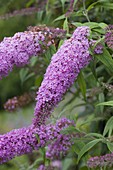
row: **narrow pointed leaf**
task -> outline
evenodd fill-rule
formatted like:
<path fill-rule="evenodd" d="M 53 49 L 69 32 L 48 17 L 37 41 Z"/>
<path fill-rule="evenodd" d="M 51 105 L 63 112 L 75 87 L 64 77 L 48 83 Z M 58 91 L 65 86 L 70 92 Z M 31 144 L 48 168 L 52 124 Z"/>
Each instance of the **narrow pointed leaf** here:
<path fill-rule="evenodd" d="M 113 72 L 113 60 L 110 54 L 107 49 L 104 48 L 103 50 L 103 54 L 99 54 L 94 56 L 103 63 L 112 74 Z"/>
<path fill-rule="evenodd" d="M 67 31 L 68 34 L 69 32 L 69 28 L 68 24 L 68 20 L 67 17 L 64 21 L 63 25 L 63 29 Z"/>
<path fill-rule="evenodd" d="M 64 11 L 64 7 L 66 0 L 60 0 L 62 4 L 63 11 Z"/>
<path fill-rule="evenodd" d="M 61 20 L 65 18 L 66 18 L 64 14 L 60 16 L 53 21 L 54 22 Z"/>
<path fill-rule="evenodd" d="M 107 146 L 110 151 L 113 152 L 113 143 L 107 142 Z"/>
<path fill-rule="evenodd" d="M 79 85 L 83 96 L 86 101 L 86 83 L 83 76 L 82 72 L 81 71 L 77 79 Z"/>
<path fill-rule="evenodd" d="M 93 147 L 98 143 L 103 140 L 101 139 L 96 139 L 86 144 L 81 150 L 78 155 L 78 162 L 79 162 L 82 156 Z"/>
<path fill-rule="evenodd" d="M 84 136 L 87 137 L 91 136 L 99 138 L 103 138 L 103 136 L 101 134 L 97 133 L 90 133 Z"/>
<path fill-rule="evenodd" d="M 111 127 L 113 131 L 113 115 L 107 122 L 105 128 L 104 129 L 103 136 L 105 136 L 109 131 L 110 130 L 111 132 Z"/>
<path fill-rule="evenodd" d="M 109 101 L 107 102 L 103 102 L 96 105 L 97 106 L 113 106 L 113 101 Z"/>

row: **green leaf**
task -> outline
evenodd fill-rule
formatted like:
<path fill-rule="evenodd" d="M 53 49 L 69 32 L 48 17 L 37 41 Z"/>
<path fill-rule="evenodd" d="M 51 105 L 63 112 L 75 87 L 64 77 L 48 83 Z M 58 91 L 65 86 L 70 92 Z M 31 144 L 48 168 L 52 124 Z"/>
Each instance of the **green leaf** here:
<path fill-rule="evenodd" d="M 95 121 L 96 122 L 102 120 L 104 120 L 104 116 L 103 118 L 101 117 L 94 118 L 94 117 L 90 119 L 88 118 L 85 122 L 84 120 L 81 124 L 80 122 L 80 127 L 88 123 L 90 123 L 90 124 Z"/>
<path fill-rule="evenodd" d="M 83 10 L 79 10 L 79 11 L 74 12 L 70 15 L 73 17 L 79 16 L 83 16 Z"/>
<path fill-rule="evenodd" d="M 105 30 L 101 28 L 94 28 L 93 31 L 99 33 L 99 34 L 103 34 L 104 35 L 105 34 Z"/>
<path fill-rule="evenodd" d="M 35 56 L 31 58 L 30 61 L 30 66 L 33 67 L 36 63 L 38 61 L 38 57 Z"/>
<path fill-rule="evenodd" d="M 60 16 L 53 21 L 54 22 L 67 18 L 65 16 L 65 14 L 64 14 Z"/>
<path fill-rule="evenodd" d="M 32 73 L 28 74 L 25 79 L 25 81 L 34 76 L 35 75 L 32 71 Z"/>
<path fill-rule="evenodd" d="M 76 133 L 80 133 L 82 132 L 76 129 L 74 128 L 76 127 L 71 126 L 62 130 L 61 131 L 62 134 L 65 134 L 74 133 L 72 132 Z"/>
<path fill-rule="evenodd" d="M 63 25 L 63 29 L 67 31 L 68 34 L 69 32 L 68 20 L 66 16 L 66 20 L 65 18 Z"/>
<path fill-rule="evenodd" d="M 40 87 L 41 83 L 43 79 L 43 76 L 41 74 L 39 77 L 38 75 L 38 79 L 37 77 L 35 81 L 35 86 Z"/>
<path fill-rule="evenodd" d="M 81 90 L 82 94 L 84 98 L 85 101 L 86 99 L 86 83 L 84 79 L 84 77 L 82 73 L 82 70 L 78 76 L 77 80 Z"/>
<path fill-rule="evenodd" d="M 52 44 L 49 48 L 51 54 L 52 56 L 55 52 L 56 54 L 56 48 L 54 44 Z"/>
<path fill-rule="evenodd" d="M 113 152 L 113 143 L 109 142 L 107 142 L 107 146 L 110 151 Z"/>
<path fill-rule="evenodd" d="M 64 7 L 66 0 L 60 0 L 62 4 L 63 11 L 64 11 Z"/>
<path fill-rule="evenodd" d="M 88 6 L 87 11 L 90 11 L 93 7 L 94 9 L 94 6 L 98 4 L 100 1 L 96 1 L 98 2 L 95 2 Z"/>
<path fill-rule="evenodd" d="M 74 0 L 74 6 L 75 6 L 78 0 Z"/>
<path fill-rule="evenodd" d="M 107 122 L 105 128 L 104 129 L 103 136 L 105 136 L 110 130 L 111 132 L 111 128 L 113 131 L 113 115 Z"/>
<path fill-rule="evenodd" d="M 96 105 L 97 106 L 113 106 L 113 101 L 109 101 L 107 102 L 103 102 Z"/>
<path fill-rule="evenodd" d="M 99 24 L 95 22 L 88 22 L 84 23 L 85 26 L 89 26 L 91 29 L 96 28 L 100 27 L 99 26 Z"/>
<path fill-rule="evenodd" d="M 38 159 L 36 159 L 34 163 L 27 168 L 27 170 L 33 170 L 34 167 L 36 166 L 36 167 L 42 163 L 43 162 L 43 158 L 42 157 L 38 157 Z"/>
<path fill-rule="evenodd" d="M 79 154 L 81 149 L 81 147 L 82 149 L 85 145 L 83 141 L 79 141 L 79 143 L 77 139 L 77 142 L 75 139 L 74 144 L 72 147 L 72 151 L 76 153 L 77 154 Z"/>
<path fill-rule="evenodd" d="M 82 26 L 83 26 L 83 24 L 79 22 L 73 22 L 72 24 L 77 27 Z"/>
<path fill-rule="evenodd" d="M 98 59 L 94 58 L 93 61 L 91 61 L 89 65 L 90 65 L 90 68 L 93 75 L 96 81 L 98 81 L 97 76 L 97 72 L 96 68 L 97 60 Z"/>
<path fill-rule="evenodd" d="M 104 93 L 100 93 L 99 96 L 99 102 L 104 102 Z M 104 107 L 104 105 L 100 105 L 100 109 L 101 113 L 103 113 Z"/>
<path fill-rule="evenodd" d="M 103 23 L 91 22 L 87 22 L 83 24 L 86 26 L 88 26 L 92 29 L 96 28 L 100 28 L 105 29 L 107 26 L 107 24 Z M 100 31 L 103 33 L 104 31 L 105 30 Z"/>
<path fill-rule="evenodd" d="M 23 68 L 21 69 L 19 74 L 20 74 L 21 85 L 23 85 L 24 82 L 33 76 L 34 76 L 34 73 L 32 73 L 28 74 L 29 70 L 28 68 Z"/>
<path fill-rule="evenodd" d="M 60 40 L 59 44 L 58 45 L 58 50 L 60 48 L 64 41 L 65 40 Z"/>
<path fill-rule="evenodd" d="M 98 133 L 90 133 L 84 136 L 87 137 L 92 136 L 95 137 L 100 138 L 104 138 L 103 135 L 102 135 Z"/>
<path fill-rule="evenodd" d="M 27 4 L 26 3 L 26 7 L 30 7 L 31 5 L 35 3 L 36 0 L 29 0 Z"/>
<path fill-rule="evenodd" d="M 78 155 L 78 161 L 76 162 L 79 162 L 82 156 L 93 147 L 98 143 L 103 140 L 101 139 L 96 139 L 86 144 L 81 150 Z"/>
<path fill-rule="evenodd" d="M 106 8 L 113 9 L 113 3 L 109 3 L 105 1 L 107 0 L 99 0 L 99 1 L 92 3 L 87 9 L 87 11 L 89 11 L 96 6 L 105 7 Z"/>
<path fill-rule="evenodd" d="M 105 49 L 104 47 L 103 52 L 102 54 L 98 54 L 96 55 L 95 53 L 95 57 L 103 63 L 112 74 L 113 72 L 113 60 L 110 54 L 106 48 Z"/>
<path fill-rule="evenodd" d="M 113 9 L 113 3 L 102 2 L 101 4 L 100 2 L 100 6 L 105 8 L 112 9 Z"/>
<path fill-rule="evenodd" d="M 94 44 L 92 48 L 93 48 L 93 51 L 97 45 L 98 44 L 103 42 L 104 40 L 104 35 L 103 37 L 98 39 Z"/>
<path fill-rule="evenodd" d="M 103 29 L 105 29 L 108 25 L 105 23 L 99 23 L 99 26 Z"/>
<path fill-rule="evenodd" d="M 42 20 L 44 11 L 39 11 L 37 14 L 37 18 L 38 22 L 41 22 L 43 19 Z"/>
<path fill-rule="evenodd" d="M 29 71 L 29 69 L 27 68 L 22 68 L 19 73 L 21 82 L 23 84 Z"/>
<path fill-rule="evenodd" d="M 103 28 L 101 29 L 100 32 L 102 32 L 103 34 L 104 30 L 101 30 L 104 29 L 107 27 L 107 24 L 103 23 L 91 22 L 86 22 L 82 24 L 83 23 L 76 22 L 71 23 L 76 26 L 84 26 L 82 25 L 87 26 L 88 26 L 92 29 L 97 28 Z M 96 30 L 98 31 L 100 30 L 98 30 Z"/>
<path fill-rule="evenodd" d="M 61 117 L 65 112 L 70 110 L 70 108 L 66 109 L 64 109 L 58 114 L 57 119 L 60 119 Z"/>
<path fill-rule="evenodd" d="M 73 160 L 70 158 L 65 158 L 62 162 L 62 170 L 68 170 L 71 165 L 73 164 Z"/>

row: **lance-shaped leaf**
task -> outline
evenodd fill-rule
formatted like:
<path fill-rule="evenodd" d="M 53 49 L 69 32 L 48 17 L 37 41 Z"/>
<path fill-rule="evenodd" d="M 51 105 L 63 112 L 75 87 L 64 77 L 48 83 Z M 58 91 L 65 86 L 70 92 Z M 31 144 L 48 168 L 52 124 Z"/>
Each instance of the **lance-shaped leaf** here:
<path fill-rule="evenodd" d="M 81 150 L 78 155 L 78 162 L 79 162 L 82 156 L 93 147 L 98 143 L 104 139 L 96 139 L 92 141 L 91 141 L 84 146 Z"/>

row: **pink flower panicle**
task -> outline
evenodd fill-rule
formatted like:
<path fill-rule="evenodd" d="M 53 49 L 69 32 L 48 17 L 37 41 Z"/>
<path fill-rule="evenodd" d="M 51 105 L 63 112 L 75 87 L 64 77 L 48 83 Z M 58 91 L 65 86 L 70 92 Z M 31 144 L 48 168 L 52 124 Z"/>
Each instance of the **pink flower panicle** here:
<path fill-rule="evenodd" d="M 40 41 L 42 41 L 42 43 L 45 39 L 44 35 L 40 32 L 36 33 L 36 32 L 25 31 L 27 32 L 22 32 L 16 33 L 13 37 L 5 38 L 4 39 L 0 44 L 0 78 L 4 77 L 2 76 L 7 76 L 9 71 L 13 71 L 12 70 L 15 64 L 18 67 L 23 66 L 28 63 L 29 59 L 32 55 L 36 55 L 40 53 L 42 49 L 41 50 L 41 46 L 39 42 Z"/>
<path fill-rule="evenodd" d="M 108 154 L 101 156 L 97 157 L 99 156 L 91 157 L 87 162 L 87 164 L 89 168 L 90 168 L 105 167 L 103 166 L 108 167 L 113 167 L 113 153 L 110 154 Z"/>
<path fill-rule="evenodd" d="M 54 140 L 52 140 L 52 141 L 48 146 L 47 152 L 46 153 L 46 157 L 52 160 L 59 159 L 63 156 L 67 154 L 67 152 L 70 148 L 73 143 L 71 140 L 74 136 L 72 135 L 74 134 L 60 134 L 61 129 L 64 129 L 64 127 L 66 128 L 70 126 L 70 125 L 73 126 L 74 126 L 74 122 L 70 122 L 72 121 L 65 119 L 67 118 L 62 118 L 62 120 L 60 122 L 56 123 L 55 129 L 56 128 L 54 135 Z"/>
<path fill-rule="evenodd" d="M 48 149 L 46 153 L 46 157 L 52 160 L 56 159 L 60 159 L 62 157 L 66 155 L 73 143 L 72 144 L 71 140 L 73 137 L 73 135 L 64 135 L 60 134 L 54 142 L 52 142 L 49 146 L 48 144 Z"/>
<path fill-rule="evenodd" d="M 46 166 L 42 164 L 42 165 L 39 166 L 37 170 L 46 170 L 48 168 L 44 167 Z"/>
<path fill-rule="evenodd" d="M 0 162 L 1 164 L 8 161 L 9 160 L 15 157 L 15 156 L 19 156 L 27 153 L 31 153 L 33 149 L 33 148 L 37 148 L 38 144 L 37 140 L 34 134 L 34 130 L 33 130 L 32 126 L 30 126 L 26 128 L 16 129 L 11 131 L 3 135 L 0 135 Z"/>
<path fill-rule="evenodd" d="M 55 39 L 56 41 L 56 38 L 61 38 L 59 39 L 67 37 L 66 36 L 66 31 L 62 29 L 58 28 L 48 27 L 44 25 L 40 25 L 42 26 L 39 25 L 37 26 L 33 26 L 35 27 L 30 26 L 28 27 L 28 31 L 37 32 L 41 31 L 43 34 L 47 35 L 46 38 L 51 40 L 51 41 Z"/>
<path fill-rule="evenodd" d="M 87 37 L 89 34 L 89 28 L 84 26 L 85 27 L 78 27 L 75 31 L 70 39 L 64 42 L 60 49 L 53 56 L 50 64 L 45 74 L 44 79 L 39 90 L 37 94 L 37 99 L 36 97 L 37 103 L 35 109 L 35 117 L 32 125 L 26 128 L 17 129 L 0 136 L 0 163 L 3 163 L 17 156 L 27 153 L 31 152 L 45 146 L 49 140 L 51 142 L 46 153 L 46 156 L 51 159 L 58 158 L 59 154 L 65 155 L 70 147 L 73 143 L 70 141 L 73 136 L 71 135 L 60 134 L 60 131 L 69 126 L 75 126 L 73 122 L 65 118 L 63 118 L 54 125 L 50 124 L 45 126 L 45 121 L 50 115 L 56 105 L 61 101 L 63 96 L 71 85 L 73 84 L 77 77 L 81 69 L 87 65 L 91 59 L 89 52 L 89 42 Z M 0 44 L 0 77 L 6 76 L 12 69 L 14 65 L 18 66 L 22 66 L 28 63 L 29 59 L 32 55 L 36 55 L 40 53 L 43 49 L 41 48 L 40 39 L 43 43 L 44 46 L 47 42 L 44 35 L 41 31 L 37 32 L 33 31 L 27 31 L 27 32 L 15 34 L 12 38 L 5 38 Z M 35 137 L 37 133 L 39 140 Z"/>
<path fill-rule="evenodd" d="M 65 35 L 65 31 L 61 29 L 57 28 L 49 28 L 45 26 L 41 26 L 37 27 L 29 27 L 29 31 L 22 32 L 16 33 L 13 37 L 5 38 L 4 39 L 0 44 L 0 79 L 2 79 L 2 77 L 7 76 L 10 71 L 12 71 L 12 70 L 15 64 L 18 67 L 28 64 L 30 57 L 34 55 L 36 56 L 45 51 L 45 48 L 47 48 L 53 43 L 54 43 L 55 38 L 63 38 Z"/>
<path fill-rule="evenodd" d="M 54 162 L 56 161 L 52 162 L 52 164 L 47 166 L 43 165 L 43 164 L 39 166 L 37 170 L 61 170 L 61 162 L 59 161 Z M 55 164 L 55 165 L 54 166 L 54 164 Z"/>
<path fill-rule="evenodd" d="M 97 44 L 94 49 L 94 51 L 93 49 L 94 54 L 102 54 L 103 52 L 103 45 L 101 43 L 97 43 Z M 97 40 L 92 40 L 91 38 L 90 43 L 90 45 L 91 47 L 95 45 L 96 41 Z"/>
<path fill-rule="evenodd" d="M 36 128 L 35 129 L 32 125 L 26 128 L 16 129 L 9 132 L 3 135 L 0 135 L 0 164 L 1 164 L 10 160 L 16 156 L 19 156 L 25 154 L 30 153 L 34 150 L 36 150 L 40 148 L 45 146 L 47 142 L 50 142 L 59 137 L 60 131 L 65 128 L 69 126 L 75 126 L 74 122 L 69 120 L 65 118 L 60 119 L 62 120 L 57 121 L 55 125 L 51 124 L 45 125 L 41 125 L 40 127 Z M 38 136 L 38 139 L 35 137 Z"/>
<path fill-rule="evenodd" d="M 61 101 L 63 96 L 71 85 L 73 84 L 77 77 L 81 69 L 85 67 L 89 62 L 91 59 L 89 52 L 89 42 L 87 37 L 89 34 L 89 28 L 84 26 L 85 27 L 78 27 L 75 31 L 70 39 L 65 41 L 64 43 L 57 52 L 58 53 L 54 54 L 44 76 L 44 79 L 38 92 L 37 91 L 37 96 L 36 101 L 37 101 L 35 109 L 35 114 L 34 112 L 35 117 L 33 121 L 34 126 L 39 126 L 44 123 L 45 123 L 45 121 L 49 116 L 53 110 L 56 105 Z"/>
<path fill-rule="evenodd" d="M 105 41 L 109 48 L 113 49 L 113 25 L 110 25 L 106 28 Z"/>
<path fill-rule="evenodd" d="M 31 102 L 33 101 L 33 97 L 35 97 L 31 94 L 33 93 L 25 93 L 20 96 L 14 96 L 13 98 L 9 99 L 8 100 L 4 105 L 4 109 L 10 112 L 16 111 L 18 109 L 25 106 Z"/>

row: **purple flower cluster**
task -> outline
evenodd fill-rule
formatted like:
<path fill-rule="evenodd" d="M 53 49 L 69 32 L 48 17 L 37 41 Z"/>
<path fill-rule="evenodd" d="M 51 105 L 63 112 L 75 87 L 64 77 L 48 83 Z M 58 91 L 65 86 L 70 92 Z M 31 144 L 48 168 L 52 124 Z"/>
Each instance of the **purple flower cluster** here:
<path fill-rule="evenodd" d="M 16 33 L 13 37 L 5 38 L 4 39 L 0 44 L 0 80 L 3 76 L 7 76 L 9 71 L 12 71 L 14 65 L 19 66 L 17 67 L 22 66 L 28 63 L 29 59 L 32 55 L 36 55 L 40 53 L 42 49 L 41 50 L 41 46 L 39 42 L 42 41 L 42 43 L 45 39 L 45 36 L 40 32 L 36 33 L 36 32 L 25 31 L 27 32 L 24 32 Z"/>
<path fill-rule="evenodd" d="M 67 119 L 67 118 L 63 118 L 56 122 L 56 125 L 48 124 L 50 125 L 42 125 L 39 127 L 39 131 L 36 131 L 39 133 L 37 133 L 40 138 L 41 141 L 44 141 L 39 144 L 40 148 L 41 147 L 47 142 L 45 141 L 50 141 L 57 140 L 57 139 L 60 135 L 61 130 L 70 126 L 75 126 L 74 122 Z M 65 136 L 67 135 L 62 135 Z M 48 151 L 47 152 L 48 154 Z"/>
<path fill-rule="evenodd" d="M 32 152 L 33 148 L 37 148 L 38 143 L 35 136 L 33 132 L 35 131 L 33 130 L 32 126 L 27 127 L 29 128 L 24 128 L 12 130 L 13 131 L 6 133 L 8 134 L 0 135 L 0 163 L 2 163 L 6 162 L 11 159 L 15 157 L 16 156 L 23 155 L 23 154 Z"/>
<path fill-rule="evenodd" d="M 57 160 L 53 161 L 52 161 L 50 165 L 46 166 L 42 164 L 42 165 L 39 166 L 37 170 L 61 170 L 62 166 L 62 165 L 61 161 Z"/>
<path fill-rule="evenodd" d="M 99 156 L 91 157 L 87 162 L 87 164 L 89 168 L 104 167 L 104 166 L 107 167 L 112 167 L 113 165 L 113 153 L 109 154 L 108 154 L 101 156 L 97 157 Z"/>
<path fill-rule="evenodd" d="M 49 165 L 50 166 L 40 165 L 38 169 L 36 170 L 60 170 L 55 168 L 57 167 L 53 167 Z"/>
<path fill-rule="evenodd" d="M 54 141 L 49 145 L 48 144 L 48 149 L 46 153 L 46 157 L 52 160 L 57 159 L 59 159 L 67 154 L 67 150 L 68 152 L 73 143 L 72 144 L 71 140 L 73 136 L 74 135 L 64 135 L 60 134 L 56 137 L 58 138 Z"/>
<path fill-rule="evenodd" d="M 103 52 L 103 45 L 101 43 L 97 43 L 97 45 L 95 47 L 93 52 L 95 53 L 93 54 L 102 54 Z M 93 46 L 95 45 L 96 41 L 97 40 L 90 40 L 90 45 Z"/>
<path fill-rule="evenodd" d="M 102 54 L 103 52 L 103 48 L 102 44 L 97 44 L 94 50 L 94 53 L 97 54 Z"/>
<path fill-rule="evenodd" d="M 61 162 L 59 161 L 55 162 L 52 162 L 52 164 L 47 166 L 43 165 L 43 164 L 39 166 L 37 170 L 61 170 Z"/>
<path fill-rule="evenodd" d="M 46 170 L 46 169 L 45 165 L 40 165 L 38 169 L 36 170 Z"/>
<path fill-rule="evenodd" d="M 0 80 L 3 76 L 7 76 L 8 74 L 8 72 L 12 71 L 12 70 L 15 64 L 18 67 L 23 66 L 28 63 L 30 57 L 34 55 L 37 55 L 43 52 L 44 52 L 43 46 L 46 47 L 50 46 L 54 41 L 55 38 L 62 38 L 64 37 L 66 33 L 64 30 L 57 28 L 49 28 L 45 26 L 38 26 L 34 27 L 29 27 L 29 31 L 22 32 L 16 33 L 13 37 L 5 38 L 4 39 L 0 44 Z"/>
<path fill-rule="evenodd" d="M 11 99 L 7 99 L 9 100 L 4 104 L 4 109 L 9 111 L 9 112 L 13 111 L 17 108 L 19 107 L 18 102 L 18 98 L 16 96 Z"/>
<path fill-rule="evenodd" d="M 40 147 L 44 147 L 48 141 L 50 142 L 55 139 L 59 136 L 61 130 L 71 125 L 71 126 L 75 126 L 73 121 L 71 121 L 65 118 L 63 118 L 57 122 L 56 125 L 51 124 L 45 125 L 41 125 L 40 127 L 36 128 L 35 129 L 32 125 L 26 128 L 16 129 L 11 131 L 6 134 L 2 135 L 0 135 L 0 164 L 4 163 L 13 158 L 16 156 L 19 156 L 25 154 L 30 153 L 34 150 L 36 150 L 40 148 Z M 35 137 L 38 136 L 38 139 Z"/>
<path fill-rule="evenodd" d="M 105 39 L 105 41 L 109 48 L 113 49 L 113 25 L 109 25 L 106 30 Z"/>
<path fill-rule="evenodd" d="M 36 99 L 37 101 L 35 109 L 35 114 L 34 112 L 35 117 L 33 121 L 34 126 L 39 126 L 44 123 L 45 123 L 45 121 L 49 116 L 55 106 L 62 100 L 62 96 L 65 94 L 69 87 L 73 84 L 77 77 L 81 69 L 85 67 L 89 62 L 91 59 L 91 57 L 89 53 L 89 42 L 87 37 L 89 34 L 89 28 L 85 26 L 81 27 L 78 27 L 75 31 L 70 39 L 65 41 L 64 43 L 57 52 L 57 53 L 53 55 L 50 65 L 48 67 L 44 76 L 44 79 L 39 90 L 37 94 L 37 98 Z"/>
<path fill-rule="evenodd" d="M 45 26 L 41 25 L 43 26 L 33 26 L 35 27 L 30 26 L 28 27 L 28 31 L 36 32 L 40 32 L 41 30 L 42 34 L 46 35 L 45 36 L 45 40 L 46 44 L 45 43 L 45 47 L 47 43 L 48 46 L 49 42 L 51 45 L 51 41 L 52 42 L 57 44 L 59 42 L 55 41 L 58 40 L 60 37 L 60 39 L 64 39 L 66 36 L 66 31 L 62 29 L 58 28 L 49 27 Z M 48 41 L 46 43 L 46 40 L 47 38 Z"/>
<path fill-rule="evenodd" d="M 20 108 L 27 105 L 28 104 L 33 101 L 33 99 L 30 93 L 24 93 L 23 95 L 19 96 L 14 96 L 13 98 L 9 99 L 8 100 L 4 105 L 4 109 L 10 112 L 12 112 L 18 109 L 19 108 Z"/>
<path fill-rule="evenodd" d="M 65 135 L 60 133 L 61 129 L 63 129 L 69 126 L 69 125 L 73 125 L 74 127 L 74 121 L 73 123 L 68 120 L 65 118 L 60 121 L 61 122 L 56 123 L 55 129 L 56 128 L 54 135 L 54 140 L 52 140 L 52 141 L 48 146 L 47 152 L 46 153 L 46 157 L 52 160 L 56 159 L 60 159 L 60 157 L 64 156 L 70 148 L 73 143 L 72 143 L 71 139 L 74 137 L 73 134 L 67 134 L 69 135 L 65 134 Z"/>
<path fill-rule="evenodd" d="M 50 64 L 45 74 L 44 79 L 39 90 L 37 94 L 37 99 L 36 97 L 37 103 L 35 109 L 35 117 L 32 125 L 26 128 L 17 129 L 0 136 L 0 163 L 3 163 L 11 159 L 16 156 L 31 152 L 41 147 L 45 146 L 47 142 L 50 142 L 46 155 L 49 159 L 58 158 L 61 154 L 65 155 L 72 144 L 71 139 L 74 135 L 61 134 L 60 131 L 69 126 L 75 126 L 73 121 L 67 120 L 69 119 L 64 118 L 57 122 L 56 125 L 48 124 L 50 125 L 45 125 L 45 121 L 50 115 L 56 105 L 61 101 L 63 96 L 71 85 L 73 84 L 77 77 L 81 69 L 87 65 L 91 59 L 89 52 L 89 42 L 87 37 L 89 34 L 89 27 L 78 27 L 75 31 L 70 39 L 64 42 L 60 49 L 53 56 Z M 40 41 L 47 45 L 47 42 L 44 35 L 48 32 L 42 33 L 41 31 L 37 32 L 33 31 L 27 31 L 27 32 L 15 34 L 13 38 L 5 38 L 0 44 L 0 78 L 7 75 L 9 71 L 11 71 L 14 65 L 18 66 L 22 66 L 28 63 L 29 59 L 32 55 L 38 55 L 42 50 L 41 46 Z M 39 140 L 35 137 L 38 136 Z M 50 36 L 50 42 L 52 40 Z"/>

